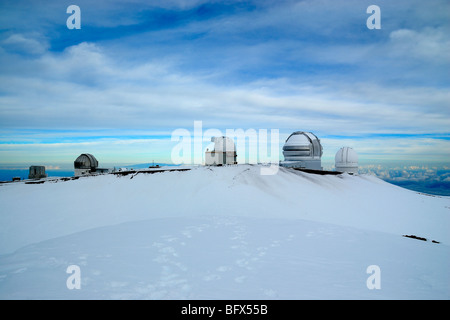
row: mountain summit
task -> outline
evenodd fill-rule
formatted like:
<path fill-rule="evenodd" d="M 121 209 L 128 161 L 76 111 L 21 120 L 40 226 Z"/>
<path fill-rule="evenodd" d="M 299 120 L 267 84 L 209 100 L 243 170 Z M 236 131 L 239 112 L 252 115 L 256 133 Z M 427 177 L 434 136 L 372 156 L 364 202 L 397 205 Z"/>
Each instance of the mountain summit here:
<path fill-rule="evenodd" d="M 139 173 L 127 176 L 104 175 L 85 177 L 75 180 L 56 180 L 34 185 L 22 183 L 8 184 L 0 186 L 0 298 L 67 299 L 371 299 L 448 299 L 450 295 L 449 282 L 450 198 L 421 194 L 395 186 L 369 175 L 317 175 L 281 167 L 276 175 L 260 175 L 260 165 L 236 165 L 221 167 L 196 167 L 186 171 L 160 172 L 152 174 Z M 71 275 L 65 271 L 73 264 L 80 269 L 81 289 L 69 289 L 65 282 Z M 376 266 L 380 272 L 381 288 L 369 288 L 370 266 Z"/>

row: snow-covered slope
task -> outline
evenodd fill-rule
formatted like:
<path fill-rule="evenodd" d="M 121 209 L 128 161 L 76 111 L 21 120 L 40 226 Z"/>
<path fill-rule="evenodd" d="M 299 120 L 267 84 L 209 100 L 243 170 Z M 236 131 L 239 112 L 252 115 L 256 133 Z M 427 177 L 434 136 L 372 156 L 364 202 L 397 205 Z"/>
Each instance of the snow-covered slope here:
<path fill-rule="evenodd" d="M 200 167 L 184 172 L 171 172 L 118 177 L 109 175 L 32 185 L 17 183 L 0 186 L 0 298 L 187 299 L 288 299 L 320 298 L 367 299 L 450 299 L 449 276 L 450 258 L 450 199 L 420 194 L 388 184 L 372 176 L 319 176 L 283 168 L 274 176 L 260 175 L 260 167 L 247 165 L 210 168 Z M 81 289 L 69 290 L 66 285 L 68 265 L 78 265 L 81 271 Z M 378 265 L 381 271 L 381 289 L 369 290 L 365 282 L 370 275 L 365 271 L 369 265 Z M 430 239 L 426 242 L 401 236 L 414 235 Z"/>

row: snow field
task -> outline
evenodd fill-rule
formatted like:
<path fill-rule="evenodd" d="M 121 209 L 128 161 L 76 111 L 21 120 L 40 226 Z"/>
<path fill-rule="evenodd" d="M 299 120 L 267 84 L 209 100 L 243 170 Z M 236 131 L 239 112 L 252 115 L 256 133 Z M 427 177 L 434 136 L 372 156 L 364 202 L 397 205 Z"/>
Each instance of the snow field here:
<path fill-rule="evenodd" d="M 450 202 L 448 198 L 427 196 L 393 186 L 371 176 L 319 176 L 282 169 L 274 176 L 260 176 L 258 166 L 242 166 L 220 168 L 197 168 L 190 171 L 120 177 L 109 175 L 62 182 L 36 185 L 14 184 L 0 186 L 0 199 L 2 206 L 0 218 L 0 299 L 448 299 L 450 295 L 448 231 Z M 76 264 L 81 270 L 81 290 L 68 290 L 66 268 Z M 370 275 L 365 271 L 369 265 L 378 265 L 381 271 L 381 289 L 368 290 L 366 282 Z M 402 234 L 414 234 L 441 241 L 440 245 L 403 237 Z"/>

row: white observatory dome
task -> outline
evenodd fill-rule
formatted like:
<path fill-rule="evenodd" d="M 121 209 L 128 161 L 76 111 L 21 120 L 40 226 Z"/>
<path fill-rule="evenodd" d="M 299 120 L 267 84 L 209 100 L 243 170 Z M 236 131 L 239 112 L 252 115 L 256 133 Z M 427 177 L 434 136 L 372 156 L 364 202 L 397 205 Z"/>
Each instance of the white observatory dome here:
<path fill-rule="evenodd" d="M 323 149 L 319 139 L 313 133 L 309 132 L 296 131 L 288 137 L 283 147 L 284 162 L 279 163 L 283 166 L 318 170 L 322 170 L 321 163 L 321 158 L 323 151 Z"/>
<path fill-rule="evenodd" d="M 335 158 L 335 166 L 337 171 L 345 172 L 353 174 L 358 172 L 358 156 L 356 152 L 350 147 L 343 147 L 336 153 Z"/>
<path fill-rule="evenodd" d="M 289 138 L 286 140 L 285 147 L 288 146 L 290 147 L 295 146 L 293 147 L 300 146 L 305 146 L 309 148 L 309 146 L 311 142 L 310 140 L 305 133 L 301 133 L 303 134 L 291 134 Z"/>
<path fill-rule="evenodd" d="M 219 137 L 212 137 L 210 142 L 214 142 L 214 149 L 210 151 L 207 149 L 205 153 L 205 165 L 216 165 L 218 166 L 232 164 L 237 164 L 237 159 L 236 148 L 233 139 L 225 136 Z"/>
<path fill-rule="evenodd" d="M 214 151 L 219 152 L 235 152 L 235 146 L 234 142 L 231 138 L 223 136 L 219 137 L 212 137 L 210 142 L 214 142 Z"/>

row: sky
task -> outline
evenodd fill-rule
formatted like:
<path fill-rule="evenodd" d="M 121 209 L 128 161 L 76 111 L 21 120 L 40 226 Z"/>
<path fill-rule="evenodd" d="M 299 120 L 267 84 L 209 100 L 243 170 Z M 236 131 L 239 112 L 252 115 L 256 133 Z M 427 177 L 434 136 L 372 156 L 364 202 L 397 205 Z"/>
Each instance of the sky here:
<path fill-rule="evenodd" d="M 236 1 L 171 0 L 91 1 L 33 1 L 1 0 L 0 5 L 0 168 L 23 168 L 32 165 L 44 165 L 54 168 L 73 168 L 73 162 L 80 153 L 94 153 L 102 168 L 114 165 L 171 161 L 171 152 L 177 143 L 171 139 L 173 132 L 181 128 L 194 133 L 194 121 L 201 121 L 203 130 L 254 129 L 278 130 L 280 155 L 283 142 L 293 131 L 311 131 L 319 137 L 324 148 L 323 163 L 332 163 L 336 152 L 343 146 L 354 147 L 362 163 L 375 166 L 390 161 L 400 162 L 400 166 L 417 166 L 450 165 L 450 25 L 449 21 L 450 3 L 446 0 L 419 1 L 415 0 L 385 1 L 374 0 Z M 80 29 L 69 29 L 66 24 L 68 18 L 67 7 L 74 4 L 80 7 Z M 381 29 L 369 29 L 365 22 L 372 15 L 365 10 L 374 4 L 380 7 Z"/>

